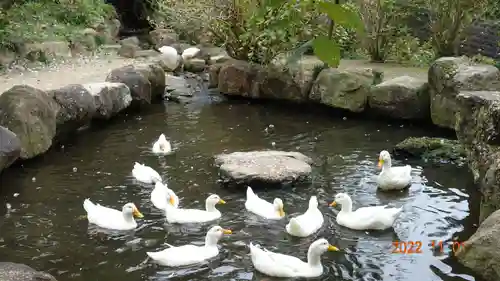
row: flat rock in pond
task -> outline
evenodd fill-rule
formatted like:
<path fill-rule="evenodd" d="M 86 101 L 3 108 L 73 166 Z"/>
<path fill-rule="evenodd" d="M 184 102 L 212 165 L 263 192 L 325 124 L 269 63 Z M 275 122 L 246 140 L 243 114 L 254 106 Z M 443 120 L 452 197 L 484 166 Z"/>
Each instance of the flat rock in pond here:
<path fill-rule="evenodd" d="M 215 157 L 215 164 L 220 168 L 220 176 L 225 183 L 242 184 L 262 183 L 267 184 L 286 184 L 303 181 L 309 177 L 311 170 L 312 159 L 299 152 L 273 151 L 252 151 L 250 152 L 235 152 L 227 154 L 220 154 Z"/>
<path fill-rule="evenodd" d="M 459 141 L 441 138 L 427 137 L 410 137 L 395 145 L 393 152 L 397 156 L 420 158 L 436 162 L 452 162 L 457 164 L 461 164 L 465 162 L 466 154 L 464 147 Z"/>
<path fill-rule="evenodd" d="M 53 276 L 49 274 L 44 272 L 38 271 L 26 265 L 17 263 L 7 262 L 0 262 L 0 280 L 5 281 L 57 281 Z"/>

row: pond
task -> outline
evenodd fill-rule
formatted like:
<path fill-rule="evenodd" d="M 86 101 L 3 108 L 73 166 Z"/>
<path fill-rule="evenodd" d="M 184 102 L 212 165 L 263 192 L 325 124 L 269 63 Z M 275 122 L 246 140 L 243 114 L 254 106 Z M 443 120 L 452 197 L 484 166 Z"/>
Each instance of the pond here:
<path fill-rule="evenodd" d="M 304 259 L 310 243 L 322 236 L 340 248 L 340 252 L 326 253 L 322 258 L 326 273 L 317 280 L 446 280 L 476 280 L 471 273 L 454 261 L 449 245 L 457 237 L 464 240 L 474 231 L 475 215 L 469 215 L 479 202 L 467 168 L 449 164 L 433 165 L 419 161 L 394 161 L 396 165 L 411 164 L 414 168 L 414 182 L 408 192 L 384 193 L 377 192 L 373 176 L 377 174 L 376 163 L 379 152 L 410 136 L 433 135 L 428 129 L 403 124 L 345 118 L 309 109 L 299 110 L 284 106 L 250 104 L 243 102 L 217 102 L 209 99 L 188 104 L 167 103 L 155 106 L 140 115 L 117 120 L 106 126 L 83 133 L 73 142 L 48 153 L 40 159 L 6 170 L 0 177 L 2 189 L 1 205 L 10 204 L 12 209 L 2 212 L 0 219 L 0 244 L 1 260 L 24 263 L 52 274 L 60 281 L 217 280 L 274 280 L 254 272 L 247 245 L 251 240 L 267 248 Z M 312 183 L 279 189 L 254 189 L 264 199 L 283 198 L 288 219 L 270 223 L 256 218 L 244 210 L 245 188 L 223 188 L 218 183 L 216 170 L 213 166 L 213 156 L 222 152 L 245 151 L 259 149 L 298 150 L 315 160 Z M 130 175 L 135 161 L 151 166 L 157 170 L 179 197 L 183 207 L 203 208 L 206 196 L 215 192 L 228 203 L 218 208 L 223 213 L 218 225 L 233 230 L 233 234 L 220 240 L 221 255 L 205 264 L 176 270 L 155 265 L 146 260 L 146 251 L 164 250 L 165 244 L 203 243 L 206 231 L 212 224 L 193 226 L 169 225 L 150 201 L 152 186 L 139 184 Z M 353 231 L 337 225 L 334 214 L 339 210 L 327 206 L 337 192 L 348 192 L 354 200 L 354 207 L 385 204 L 405 207 L 393 230 L 378 232 Z M 110 235 L 101 233 L 88 226 L 82 204 L 85 198 L 119 209 L 125 202 L 134 202 L 145 216 L 136 231 Z M 283 230 L 289 218 L 305 211 L 310 195 L 317 195 L 326 222 L 318 233 L 309 238 L 293 238 Z M 152 144 L 162 132 L 172 141 L 175 153 L 161 158 L 150 153 Z M 392 254 L 393 241 L 423 241 L 422 254 Z M 428 246 L 433 241 L 445 244 L 442 251 Z"/>

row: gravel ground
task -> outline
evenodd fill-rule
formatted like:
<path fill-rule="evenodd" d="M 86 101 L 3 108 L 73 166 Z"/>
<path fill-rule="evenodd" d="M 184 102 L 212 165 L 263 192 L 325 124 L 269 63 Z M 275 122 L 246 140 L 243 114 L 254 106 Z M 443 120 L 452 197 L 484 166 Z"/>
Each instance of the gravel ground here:
<path fill-rule="evenodd" d="M 70 84 L 74 84 L 94 82 L 104 82 L 105 78 L 110 70 L 132 63 L 137 60 L 124 58 L 115 55 L 101 54 L 94 57 L 89 57 L 73 59 L 63 62 L 63 61 L 47 66 L 37 68 L 25 69 L 16 69 L 0 75 L 0 94 L 11 88 L 12 86 L 20 84 L 26 84 L 44 90 L 55 89 Z"/>

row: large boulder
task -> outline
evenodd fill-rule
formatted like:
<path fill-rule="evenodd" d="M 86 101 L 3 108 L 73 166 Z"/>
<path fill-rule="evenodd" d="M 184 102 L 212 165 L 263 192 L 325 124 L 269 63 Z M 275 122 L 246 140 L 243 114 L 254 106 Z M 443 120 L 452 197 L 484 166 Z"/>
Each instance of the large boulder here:
<path fill-rule="evenodd" d="M 287 70 L 292 76 L 294 80 L 300 88 L 302 94 L 308 96 L 314 81 L 315 76 L 322 70 L 324 66 L 324 62 L 323 62 L 315 56 L 305 55 L 300 58 L 297 62 L 293 63 L 287 63 L 286 58 L 278 58 L 272 63 L 278 67 L 281 67 Z"/>
<path fill-rule="evenodd" d="M 46 152 L 52 146 L 54 137 L 56 136 L 56 119 L 61 108 L 51 96 L 42 90 L 26 85 L 16 85 L 0 95 L 0 125 L 5 127 L 17 135 L 21 143 L 21 153 L 20 157 L 23 159 L 30 159 Z"/>
<path fill-rule="evenodd" d="M 368 102 L 370 110 L 385 116 L 397 119 L 425 119 L 429 118 L 429 107 L 430 105 L 427 81 L 408 76 L 401 76 L 383 82 L 371 88 Z"/>
<path fill-rule="evenodd" d="M 57 281 L 53 276 L 49 274 L 44 272 L 38 271 L 26 265 L 17 263 L 7 262 L 0 262 L 0 280 L 5 281 Z"/>
<path fill-rule="evenodd" d="M 56 119 L 57 125 L 57 135 L 59 139 L 68 137 L 69 134 L 73 133 L 78 129 L 85 126 L 88 126 L 96 112 L 96 109 L 93 97 L 83 85 L 79 84 L 71 84 L 55 90 L 51 90 L 49 93 L 59 105 L 61 108 L 58 112 Z"/>
<path fill-rule="evenodd" d="M 150 81 L 147 76 L 146 76 L 132 65 L 128 65 L 130 66 L 126 66 L 112 70 L 106 78 L 105 82 L 115 82 L 122 83 L 128 86 L 133 100 L 132 99 L 131 107 L 137 108 L 142 106 L 151 104 L 152 96 L 152 85 Z"/>
<path fill-rule="evenodd" d="M 156 63 L 146 63 L 134 65 L 134 68 L 140 72 L 148 79 L 151 84 L 151 100 L 155 101 L 162 100 L 164 91 L 166 85 L 165 72 L 163 68 L 160 64 Z"/>
<path fill-rule="evenodd" d="M 1 171 L 11 165 L 15 160 L 19 158 L 21 151 L 21 143 L 17 136 L 11 131 L 4 127 L 0 126 L 0 171 Z"/>
<path fill-rule="evenodd" d="M 495 67 L 491 65 L 473 65 L 470 60 L 464 57 L 444 57 L 435 61 L 431 66 L 428 71 L 430 99 L 430 112 L 433 124 L 446 128 L 454 129 L 456 120 L 455 117 L 458 106 L 456 97 L 460 91 L 493 91 L 500 90 L 500 71 Z"/>
<path fill-rule="evenodd" d="M 127 85 L 122 83 L 106 82 L 101 82 L 99 83 L 89 83 L 81 85 L 91 94 L 96 109 L 93 118 L 98 119 L 110 119 L 129 107 L 132 101 L 132 98 L 130 90 Z"/>
<path fill-rule="evenodd" d="M 455 128 L 458 139 L 463 145 L 466 151 L 469 167 L 471 169 L 475 182 L 479 184 L 480 191 L 482 195 L 480 210 L 480 220 L 484 219 L 494 211 L 500 208 L 500 92 L 486 91 L 462 91 L 456 97 L 458 106 L 457 111 L 457 119 Z"/>
<path fill-rule="evenodd" d="M 321 71 L 313 84 L 309 97 L 310 100 L 319 103 L 332 107 L 347 110 L 354 112 L 363 112 L 366 107 L 369 94 L 370 88 L 374 83 L 376 76 L 374 72 L 370 69 L 348 70 L 341 70 L 334 68 L 328 68 Z"/>
<path fill-rule="evenodd" d="M 217 77 L 218 79 L 218 88 L 221 93 L 230 96 L 237 96 L 255 99 L 261 99 L 284 100 L 296 102 L 307 101 L 307 96 L 301 93 L 300 89 L 293 79 L 290 74 L 278 70 L 272 67 L 265 67 L 248 63 L 243 61 L 236 61 L 230 60 L 220 67 Z"/>
<path fill-rule="evenodd" d="M 496 281 L 500 280 L 500 210 L 493 212 L 486 220 L 484 220 L 475 233 L 459 247 L 455 255 L 459 262 L 471 269 L 485 280 L 490 281 Z"/>
<path fill-rule="evenodd" d="M 200 58 L 193 58 L 185 61 L 184 62 L 184 71 L 192 72 L 193 73 L 197 73 L 202 72 L 206 69 L 207 65 L 205 60 Z"/>
<path fill-rule="evenodd" d="M 219 175 L 224 183 L 237 184 L 289 184 L 307 180 L 311 173 L 311 169 L 312 159 L 298 152 L 274 151 L 252 151 L 250 152 L 235 152 L 227 154 L 220 154 L 215 157 L 215 163 L 220 169 Z"/>

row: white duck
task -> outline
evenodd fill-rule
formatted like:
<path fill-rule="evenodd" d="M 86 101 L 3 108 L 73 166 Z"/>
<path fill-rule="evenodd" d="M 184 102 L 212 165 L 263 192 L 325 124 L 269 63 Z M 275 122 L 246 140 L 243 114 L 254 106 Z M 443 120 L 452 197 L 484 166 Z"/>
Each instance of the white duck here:
<path fill-rule="evenodd" d="M 205 239 L 205 246 L 197 246 L 190 244 L 179 246 L 173 246 L 169 245 L 169 248 L 158 252 L 147 252 L 147 255 L 157 263 L 164 266 L 176 267 L 190 265 L 199 263 L 216 256 L 219 254 L 219 250 L 217 246 L 218 241 L 222 238 L 223 234 L 232 234 L 231 230 L 221 228 L 220 226 L 213 226 L 207 233 Z"/>
<path fill-rule="evenodd" d="M 84 208 L 87 213 L 87 218 L 89 222 L 103 228 L 118 230 L 129 230 L 134 229 L 138 226 L 135 220 L 134 221 L 134 216 L 138 218 L 143 218 L 143 215 L 139 211 L 136 206 L 132 203 L 128 203 L 123 206 L 121 211 L 116 210 L 111 208 L 105 207 L 99 204 L 95 204 L 88 199 L 85 199 L 83 205 Z"/>
<path fill-rule="evenodd" d="M 339 193 L 335 196 L 335 200 L 329 205 L 332 206 L 341 205 L 341 210 L 337 215 L 336 220 L 338 224 L 351 229 L 358 230 L 384 230 L 391 227 L 398 215 L 402 211 L 402 207 L 398 208 L 390 208 L 385 205 L 381 206 L 374 206 L 358 208 L 355 212 L 352 209 L 352 201 L 349 195 L 343 193 Z"/>
<path fill-rule="evenodd" d="M 260 198 L 255 194 L 250 186 L 247 187 L 246 197 L 245 208 L 249 211 L 255 214 L 263 217 L 267 219 L 282 219 L 285 215 L 284 208 L 282 200 L 279 198 L 274 199 L 273 203 L 270 203 Z"/>
<path fill-rule="evenodd" d="M 410 186 L 412 177 L 411 176 L 411 171 L 412 169 L 410 165 L 394 167 L 392 165 L 391 157 L 388 151 L 385 150 L 381 151 L 379 156 L 378 167 L 382 169 L 381 173 L 378 175 L 377 180 L 378 187 L 382 190 L 401 190 Z"/>
<path fill-rule="evenodd" d="M 162 54 L 164 58 L 163 61 L 169 70 L 173 71 L 174 70 L 178 68 L 181 63 L 181 57 L 178 53 L 176 49 L 170 46 L 163 46 L 158 49 Z"/>
<path fill-rule="evenodd" d="M 320 229 L 323 224 L 324 220 L 323 216 L 321 212 L 318 208 L 318 202 L 316 196 L 311 196 L 309 201 L 309 205 L 307 211 L 303 214 L 293 218 L 290 221 L 286 226 L 286 231 L 291 235 L 301 237 L 306 237 L 314 233 Z"/>
<path fill-rule="evenodd" d="M 179 203 L 179 199 L 175 193 L 174 191 L 167 187 L 167 185 L 160 182 L 156 182 L 155 187 L 151 193 L 150 197 L 151 201 L 155 207 L 161 210 L 165 211 L 167 207 L 167 205 L 169 205 L 175 208 L 178 208 Z"/>
<path fill-rule="evenodd" d="M 249 244 L 252 263 L 256 270 L 269 276 L 282 278 L 297 277 L 311 278 L 320 276 L 323 272 L 323 267 L 321 263 L 321 255 L 327 251 L 340 251 L 337 247 L 330 245 L 326 239 L 322 238 L 312 243 L 309 248 L 307 255 L 307 263 L 295 257 L 269 251 L 251 243 Z"/>
<path fill-rule="evenodd" d="M 184 62 L 185 61 L 191 59 L 198 55 L 201 51 L 202 50 L 196 47 L 189 47 L 183 51 L 181 56 Z"/>
<path fill-rule="evenodd" d="M 166 154 L 171 152 L 172 150 L 171 144 L 170 143 L 166 138 L 164 134 L 161 134 L 156 142 L 154 143 L 152 148 L 152 152 L 156 154 Z"/>
<path fill-rule="evenodd" d="M 165 211 L 166 219 L 169 223 L 178 223 L 182 224 L 189 223 L 201 223 L 215 220 L 221 217 L 220 211 L 215 208 L 215 204 L 223 204 L 227 203 L 217 195 L 212 193 L 206 200 L 205 206 L 206 210 L 194 209 L 188 209 L 174 208 L 168 205 Z"/>
<path fill-rule="evenodd" d="M 162 182 L 162 179 L 158 172 L 155 171 L 155 170 L 148 166 L 135 162 L 134 166 L 132 170 L 132 174 L 136 180 L 137 180 L 141 182 L 152 184 L 150 183 Z"/>

